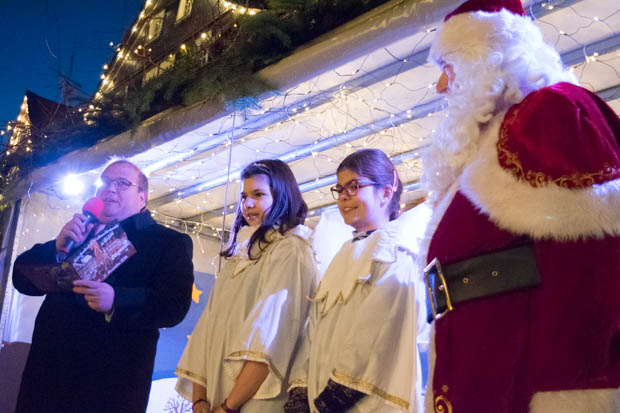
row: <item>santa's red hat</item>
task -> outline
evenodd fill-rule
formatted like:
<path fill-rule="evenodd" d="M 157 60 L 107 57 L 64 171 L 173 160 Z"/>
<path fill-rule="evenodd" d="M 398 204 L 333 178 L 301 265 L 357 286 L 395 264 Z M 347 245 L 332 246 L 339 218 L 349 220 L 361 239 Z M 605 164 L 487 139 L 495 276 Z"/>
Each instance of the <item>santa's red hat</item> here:
<path fill-rule="evenodd" d="M 515 37 L 508 33 L 513 32 L 524 26 L 532 26 L 531 22 L 524 10 L 520 0 L 468 0 L 446 16 L 443 24 L 439 29 L 432 46 L 429 58 L 437 63 L 451 60 L 449 56 L 457 56 L 462 59 L 471 60 L 484 56 L 490 50 L 497 48 L 503 41 L 510 41 Z"/>
<path fill-rule="evenodd" d="M 458 14 L 482 11 L 491 13 L 492 12 L 498 12 L 504 9 L 514 14 L 526 16 L 526 14 L 520 0 L 469 0 L 464 3 L 446 16 L 444 20 L 445 21 Z"/>

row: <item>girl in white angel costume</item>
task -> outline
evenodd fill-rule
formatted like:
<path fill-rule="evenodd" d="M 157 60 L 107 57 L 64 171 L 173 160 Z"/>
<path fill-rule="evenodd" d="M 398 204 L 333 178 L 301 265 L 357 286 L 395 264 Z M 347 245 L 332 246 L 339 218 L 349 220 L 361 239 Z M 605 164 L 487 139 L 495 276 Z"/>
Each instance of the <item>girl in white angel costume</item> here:
<path fill-rule="evenodd" d="M 388 223 L 398 216 L 402 185 L 393 164 L 383 152 L 375 149 L 365 149 L 349 155 L 338 167 L 338 184 L 331 188 L 344 221 L 355 229 L 353 240 L 346 242 L 329 265 L 313 299 L 306 338 L 295 362 L 291 376 L 290 397 L 285 407 L 286 413 L 385 412 L 415 411 L 417 404 L 415 384 L 417 375 L 416 326 L 416 311 L 414 284 L 415 267 L 413 254 L 399 240 L 398 232 Z"/>
<path fill-rule="evenodd" d="M 179 377 L 176 388 L 181 395 L 193 403 L 193 411 L 203 413 L 226 413 L 230 412 L 259 413 L 282 412 L 287 398 L 288 375 L 310 306 L 307 297 L 314 294 L 317 276 L 317 269 L 310 241 L 311 230 L 303 225 L 307 210 L 292 172 L 285 163 L 277 160 L 262 160 L 249 165 L 242 172 L 242 190 L 229 246 L 222 254 L 227 259 L 216 280 L 208 305 L 198 322 L 186 347 L 175 373 Z"/>

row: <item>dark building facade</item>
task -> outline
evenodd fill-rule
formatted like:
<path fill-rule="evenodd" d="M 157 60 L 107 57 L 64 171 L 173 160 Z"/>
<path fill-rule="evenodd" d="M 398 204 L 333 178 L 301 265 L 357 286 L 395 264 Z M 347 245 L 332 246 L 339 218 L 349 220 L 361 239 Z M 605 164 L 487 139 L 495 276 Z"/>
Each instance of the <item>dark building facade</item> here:
<path fill-rule="evenodd" d="M 259 10 L 246 8 L 237 4 L 225 1 L 213 0 L 147 0 L 144 8 L 133 25 L 124 33 L 121 43 L 116 46 L 116 54 L 113 60 L 105 65 L 98 91 L 95 98 L 112 91 L 123 93 L 133 88 L 137 88 L 171 68 L 182 53 L 197 53 L 203 66 L 212 57 L 221 52 L 234 29 L 233 13 L 254 14 Z"/>

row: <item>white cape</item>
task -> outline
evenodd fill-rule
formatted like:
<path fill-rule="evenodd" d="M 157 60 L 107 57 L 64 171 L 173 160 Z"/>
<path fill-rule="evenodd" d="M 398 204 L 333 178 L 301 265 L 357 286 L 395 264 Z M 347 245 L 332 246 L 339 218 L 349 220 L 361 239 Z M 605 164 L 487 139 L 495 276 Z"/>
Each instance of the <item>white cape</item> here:
<path fill-rule="evenodd" d="M 346 242 L 330 264 L 320 284 L 310 312 L 309 330 L 293 370 L 290 387 L 307 386 L 310 404 L 325 387 L 329 379 L 366 394 L 348 413 L 369 412 L 378 413 L 416 410 L 416 382 L 418 367 L 416 346 L 417 316 L 414 282 L 415 275 L 414 258 L 410 251 L 399 244 L 394 234 L 386 230 L 377 230 L 367 238 L 353 242 Z"/>
<path fill-rule="evenodd" d="M 244 413 L 256 413 L 281 412 L 287 399 L 288 373 L 308 312 L 309 304 L 306 298 L 314 293 L 317 274 L 317 268 L 310 242 L 311 229 L 298 225 L 283 236 L 275 231 L 269 234 L 272 240 L 258 260 L 250 260 L 242 253 L 248 244 L 240 245 L 239 254 L 227 259 L 217 279 L 207 306 L 196 326 L 182 356 L 175 374 L 179 377 L 176 388 L 183 397 L 191 401 L 193 383 L 201 384 L 207 388 L 207 398 L 213 407 L 219 406 L 229 394 L 245 360 L 264 362 L 269 366 L 269 374 L 255 395 L 243 407 Z"/>

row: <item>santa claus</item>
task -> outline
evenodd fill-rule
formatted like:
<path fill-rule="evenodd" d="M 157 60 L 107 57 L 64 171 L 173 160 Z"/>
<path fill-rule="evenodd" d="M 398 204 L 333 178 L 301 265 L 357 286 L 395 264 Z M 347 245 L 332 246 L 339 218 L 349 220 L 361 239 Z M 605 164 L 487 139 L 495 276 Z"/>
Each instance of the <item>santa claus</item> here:
<path fill-rule="evenodd" d="M 575 77 L 562 66 L 558 53 L 544 42 L 540 31 L 525 14 L 520 1 L 467 1 L 447 16 L 431 47 L 430 59 L 443 70 L 436 89 L 447 96 L 446 116 L 424 159 L 425 178 L 430 187 L 434 213 L 427 236 L 425 278 L 429 300 L 429 319 L 434 325 L 431 376 L 427 392 L 427 410 L 439 413 L 620 412 L 620 180 L 620 119 L 598 96 L 578 86 Z"/>

